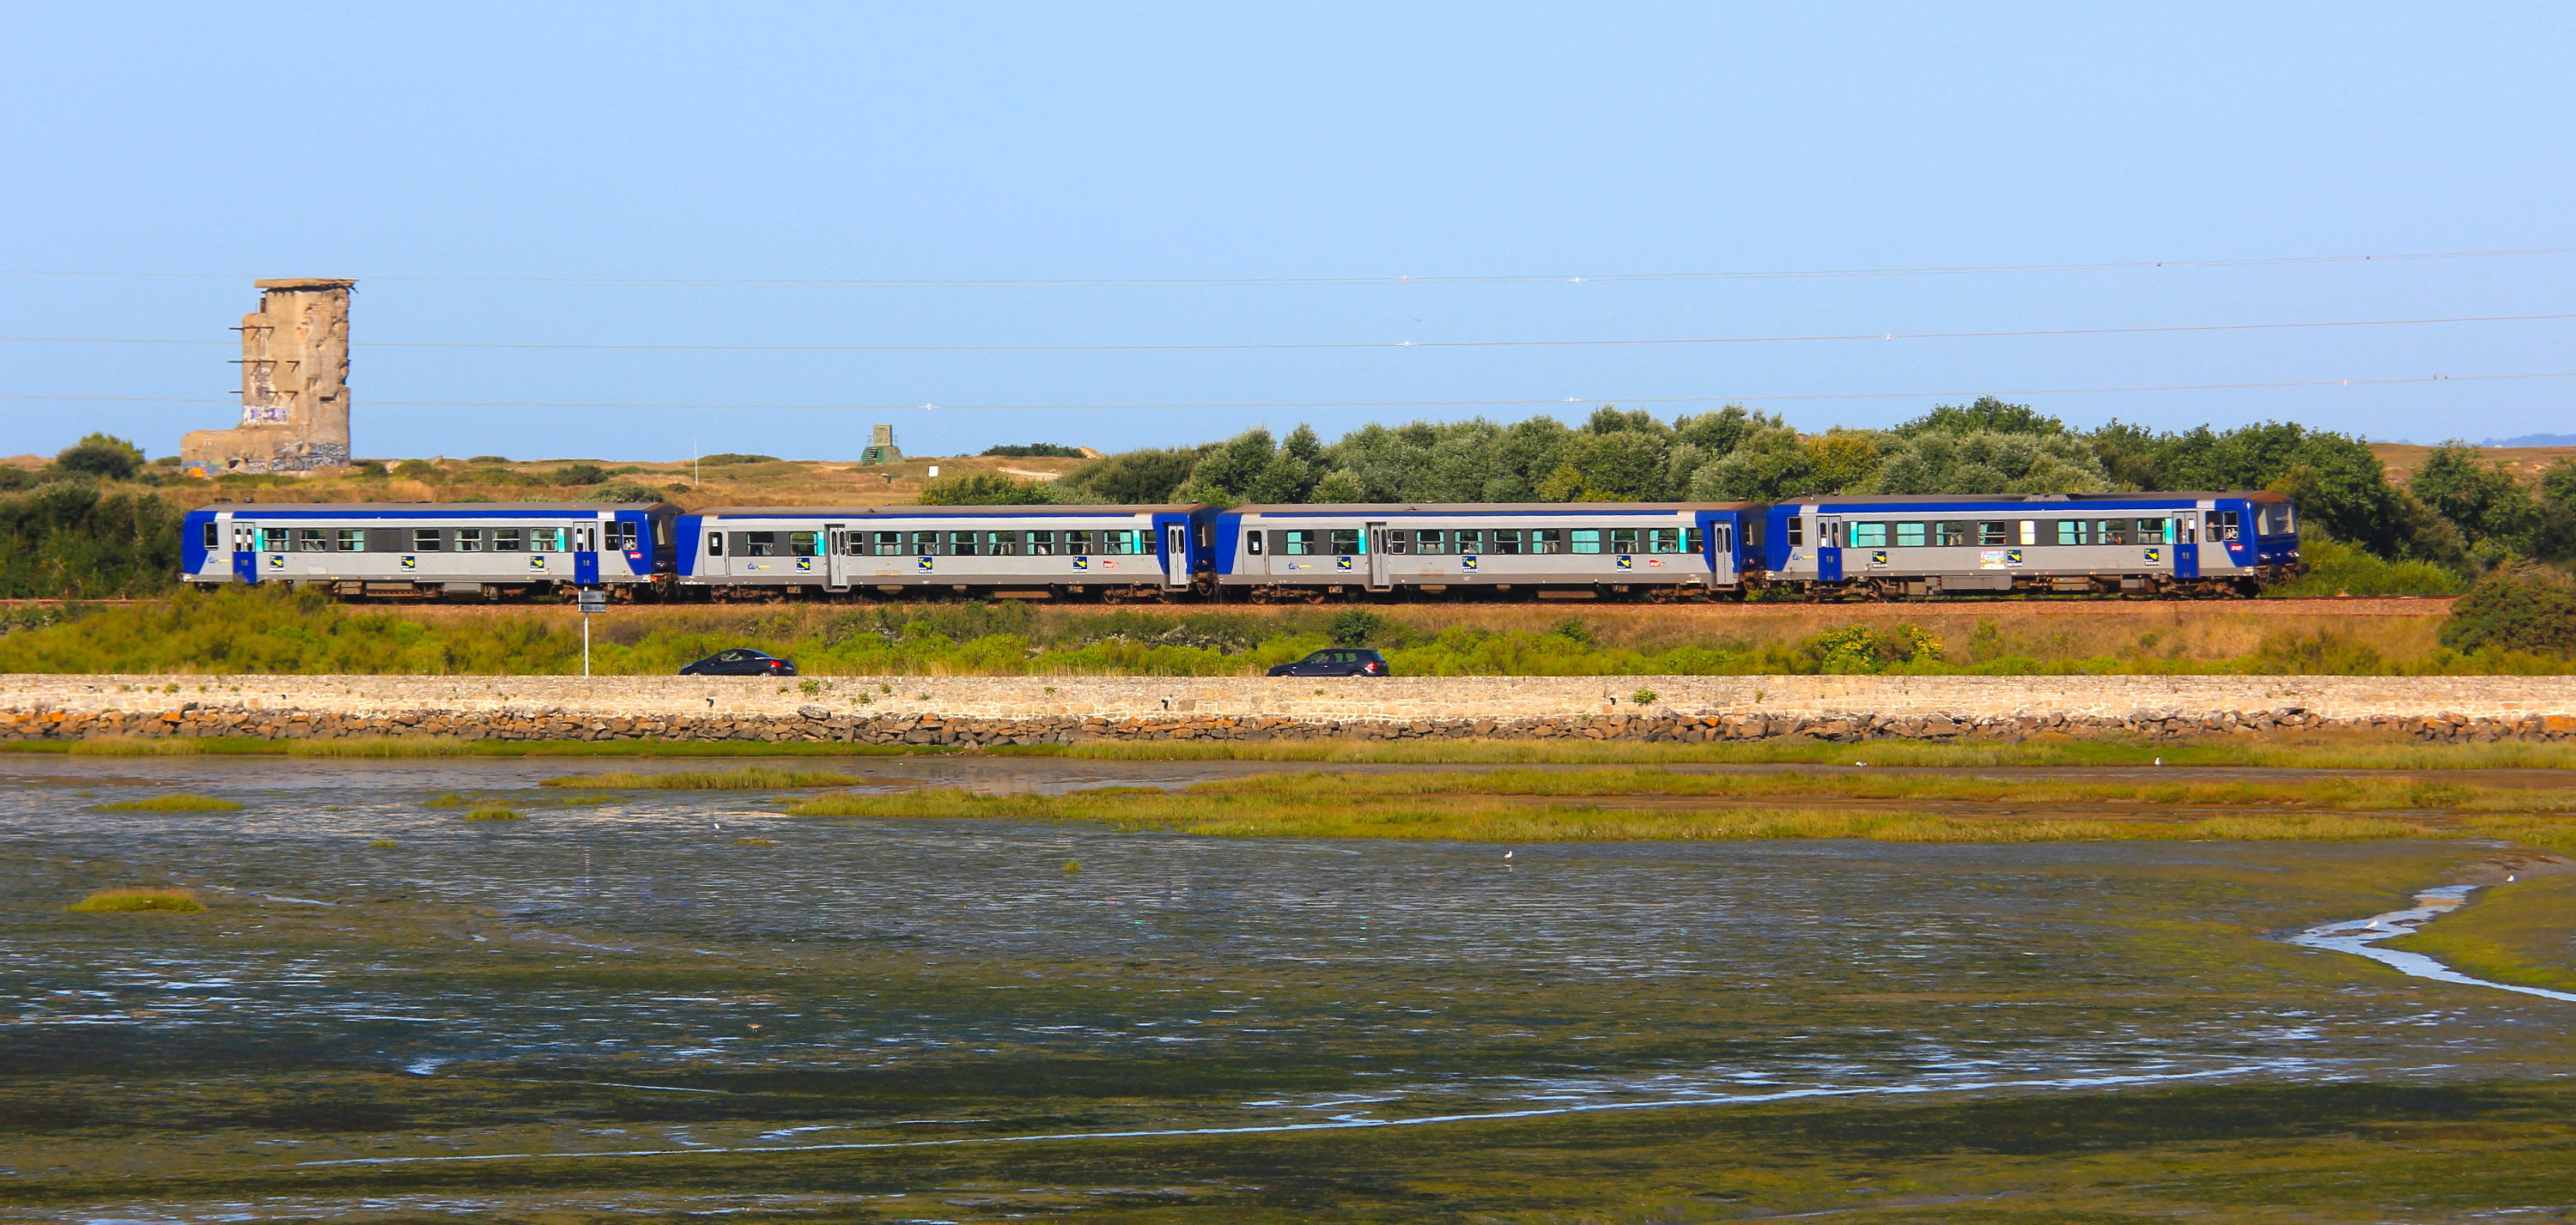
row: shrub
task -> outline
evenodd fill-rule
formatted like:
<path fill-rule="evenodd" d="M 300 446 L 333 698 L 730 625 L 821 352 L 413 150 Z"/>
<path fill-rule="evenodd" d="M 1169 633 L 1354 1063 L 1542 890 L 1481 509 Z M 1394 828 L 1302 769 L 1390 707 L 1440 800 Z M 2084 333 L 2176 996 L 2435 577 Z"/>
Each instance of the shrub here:
<path fill-rule="evenodd" d="M 1056 499 L 1050 482 L 1018 479 L 999 472 L 970 472 L 929 482 L 918 499 L 923 505 L 1030 505 L 1051 503 Z"/>
<path fill-rule="evenodd" d="M 141 887 L 101 890 L 67 907 L 68 911 L 88 913 L 171 912 L 189 913 L 204 912 L 207 908 L 194 891 L 182 888 L 166 887 Z"/>
<path fill-rule="evenodd" d="M 509 808 L 499 806 L 477 807 L 467 813 L 464 819 L 470 821 L 515 821 L 524 819 L 521 813 Z"/>
<path fill-rule="evenodd" d="M 1649 705 L 1656 701 L 1659 696 L 1657 692 L 1651 689 L 1640 688 L 1630 695 L 1630 700 L 1633 704 L 1641 706 Z"/>
<path fill-rule="evenodd" d="M 625 503 L 634 502 L 657 502 L 665 500 L 663 492 L 631 480 L 615 480 L 600 485 L 584 495 L 584 501 Z"/>
<path fill-rule="evenodd" d="M 397 464 L 390 470 L 392 476 L 404 479 L 419 480 L 431 479 L 438 474 L 437 466 L 426 461 L 414 459 L 403 461 Z"/>
<path fill-rule="evenodd" d="M 245 806 L 240 803 L 217 798 L 185 793 L 171 793 L 138 800 L 96 805 L 98 811 L 139 812 L 181 812 L 238 810 Z"/>
<path fill-rule="evenodd" d="M 1035 443 L 1022 445 L 999 445 L 991 447 L 980 453 L 985 457 L 1018 458 L 1082 458 L 1084 453 L 1080 448 L 1049 443 Z"/>
<path fill-rule="evenodd" d="M 145 460 L 143 452 L 129 441 L 103 433 L 91 433 L 57 455 L 56 464 L 62 470 L 111 480 L 131 480 L 143 465 Z"/>
<path fill-rule="evenodd" d="M 595 463 L 576 462 L 559 469 L 553 476 L 554 482 L 561 485 L 596 485 L 608 479 L 609 475 L 606 469 Z"/>
<path fill-rule="evenodd" d="M 1349 609 L 1336 613 L 1327 626 L 1327 636 L 1337 646 L 1360 646 L 1384 635 L 1388 628 L 1388 621 L 1374 612 L 1358 609 Z"/>
<path fill-rule="evenodd" d="M 758 454 L 725 452 L 700 456 L 698 463 L 710 465 L 727 465 L 778 462 L 778 457 Z"/>
<path fill-rule="evenodd" d="M 2278 597 L 2349 596 L 2437 596 L 2458 594 L 2466 584 L 2458 573 L 2436 563 L 2419 560 L 2388 562 L 2352 545 L 2324 536 L 2312 527 L 2302 534 L 2301 555 L 2309 571 L 2291 582 L 2268 590 L 2265 594 Z"/>
<path fill-rule="evenodd" d="M 508 457 L 497 455 L 476 455 L 468 458 L 466 462 L 472 464 L 506 464 L 512 462 Z"/>
<path fill-rule="evenodd" d="M 2515 650 L 2566 658 L 2576 654 L 2576 585 L 2563 573 L 2530 563 L 2501 565 L 2456 602 L 2438 637 L 2444 646 L 2457 650 Z"/>
<path fill-rule="evenodd" d="M 179 564 L 179 512 L 155 493 L 132 489 L 106 493 L 89 478 L 49 480 L 26 492 L 0 494 L 0 598 L 106 598 L 156 595 L 171 586 Z"/>

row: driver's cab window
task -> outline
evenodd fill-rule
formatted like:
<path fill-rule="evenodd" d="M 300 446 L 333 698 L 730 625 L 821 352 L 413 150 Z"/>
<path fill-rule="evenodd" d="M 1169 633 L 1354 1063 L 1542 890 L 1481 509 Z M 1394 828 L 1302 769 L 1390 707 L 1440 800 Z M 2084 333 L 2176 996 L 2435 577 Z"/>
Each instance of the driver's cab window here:
<path fill-rule="evenodd" d="M 712 531 L 707 534 L 707 555 L 715 557 L 724 556 L 726 552 L 724 534 L 719 531 Z"/>

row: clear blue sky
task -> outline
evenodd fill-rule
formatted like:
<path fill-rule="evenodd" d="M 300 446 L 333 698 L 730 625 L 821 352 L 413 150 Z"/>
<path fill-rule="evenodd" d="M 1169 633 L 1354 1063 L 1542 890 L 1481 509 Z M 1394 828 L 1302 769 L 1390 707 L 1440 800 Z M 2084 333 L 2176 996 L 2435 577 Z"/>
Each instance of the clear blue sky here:
<path fill-rule="evenodd" d="M 2576 255 L 1919 276 L 1444 284 L 911 287 L 602 284 L 622 279 L 1007 281 L 1692 273 L 2214 260 L 2576 247 L 2576 6 L 2160 5 L 2113 17 L 2056 6 L 1303 6 L 1256 18 L 1225 6 L 16 5 L 0 52 L 2 268 L 0 280 L 0 334 L 217 341 L 184 347 L 0 342 L 0 453 L 49 452 L 100 428 L 169 454 L 182 431 L 235 420 L 231 333 L 260 276 L 355 276 L 357 341 L 617 344 L 1092 345 L 1607 339 L 2078 329 L 2546 314 L 2576 312 Z M 917 454 L 1039 439 L 1111 448 L 1208 440 L 1252 425 L 1528 415 L 1535 407 L 1209 407 L 1345 402 L 1567 400 L 1559 415 L 1652 398 L 1958 393 L 1751 402 L 1805 426 L 1885 424 L 1973 393 L 2576 371 L 2576 320 L 2259 331 L 1663 346 L 939 353 L 359 348 L 352 373 L 360 455 L 670 458 L 703 449 L 851 458 L 881 419 Z M 2276 418 L 2406 440 L 2576 431 L 2576 378 L 2011 396 L 2086 425 L 2114 416 L 2171 427 Z M 394 407 L 386 402 L 1149 405 L 1098 409 Z"/>

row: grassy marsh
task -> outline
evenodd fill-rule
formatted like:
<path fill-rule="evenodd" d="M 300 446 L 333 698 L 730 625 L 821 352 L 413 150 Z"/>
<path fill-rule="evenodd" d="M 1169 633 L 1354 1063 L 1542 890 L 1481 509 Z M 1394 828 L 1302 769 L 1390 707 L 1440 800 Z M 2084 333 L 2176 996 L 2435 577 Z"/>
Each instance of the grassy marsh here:
<path fill-rule="evenodd" d="M 2552 875 L 2481 888 L 2464 907 L 2436 919 L 2413 934 L 2386 942 L 2388 947 L 2427 954 L 2464 973 L 2491 980 L 2563 990 L 2576 990 L 2576 875 Z"/>
<path fill-rule="evenodd" d="M 194 890 L 174 887 L 128 887 L 96 891 L 64 909 L 71 912 L 90 913 L 168 912 L 187 913 L 203 913 L 207 908 Z"/>
<path fill-rule="evenodd" d="M 468 821 L 519 821 L 524 819 L 524 815 L 513 809 L 502 806 L 483 806 L 477 807 L 466 813 L 464 819 Z"/>
<path fill-rule="evenodd" d="M 238 802 L 212 797 L 187 793 L 171 793 L 135 800 L 108 803 L 94 806 L 96 810 L 107 812 L 194 812 L 238 810 L 246 806 Z"/>
<path fill-rule="evenodd" d="M 762 790 L 786 788 L 825 788 L 857 785 L 866 780 L 836 771 L 803 771 L 754 766 L 722 771 L 675 771 L 663 773 L 629 772 L 565 776 L 542 780 L 540 786 L 635 790 Z"/>

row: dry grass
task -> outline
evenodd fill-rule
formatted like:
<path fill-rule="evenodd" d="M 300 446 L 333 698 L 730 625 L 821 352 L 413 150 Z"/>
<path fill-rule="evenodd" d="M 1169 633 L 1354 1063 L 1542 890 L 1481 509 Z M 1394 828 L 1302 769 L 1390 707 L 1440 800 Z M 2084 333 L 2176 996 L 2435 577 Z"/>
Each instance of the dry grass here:
<path fill-rule="evenodd" d="M 682 790 L 755 790 L 849 786 L 865 781 L 850 775 L 829 771 L 797 771 L 766 767 L 750 767 L 724 771 L 678 771 L 663 773 L 627 772 L 557 777 L 543 780 L 541 786 L 616 789 Z"/>
<path fill-rule="evenodd" d="M 244 804 L 218 798 L 186 793 L 171 793 L 138 800 L 95 805 L 96 811 L 127 812 L 190 812 L 239 810 Z"/>
<path fill-rule="evenodd" d="M 1082 462 L 1077 459 L 916 456 L 896 464 L 864 466 L 846 462 L 781 460 L 776 462 L 698 466 L 686 460 L 651 463 L 595 461 L 610 469 L 636 468 L 611 478 L 653 487 L 662 498 L 690 509 L 721 505 L 882 505 L 914 502 L 928 481 L 927 467 L 938 464 L 945 478 L 978 471 L 997 471 L 1023 479 L 1052 479 Z M 221 498 L 255 502 L 500 501 L 577 501 L 595 487 L 554 485 L 552 479 L 566 460 L 525 461 L 496 464 L 443 460 L 436 476 L 427 479 L 363 478 L 350 474 L 242 484 L 183 481 L 160 490 L 175 504 L 190 508 Z"/>
<path fill-rule="evenodd" d="M 192 913 L 202 912 L 208 909 L 194 891 L 175 887 L 133 887 L 97 891 L 66 908 L 71 912 L 96 913 L 168 912 Z"/>

